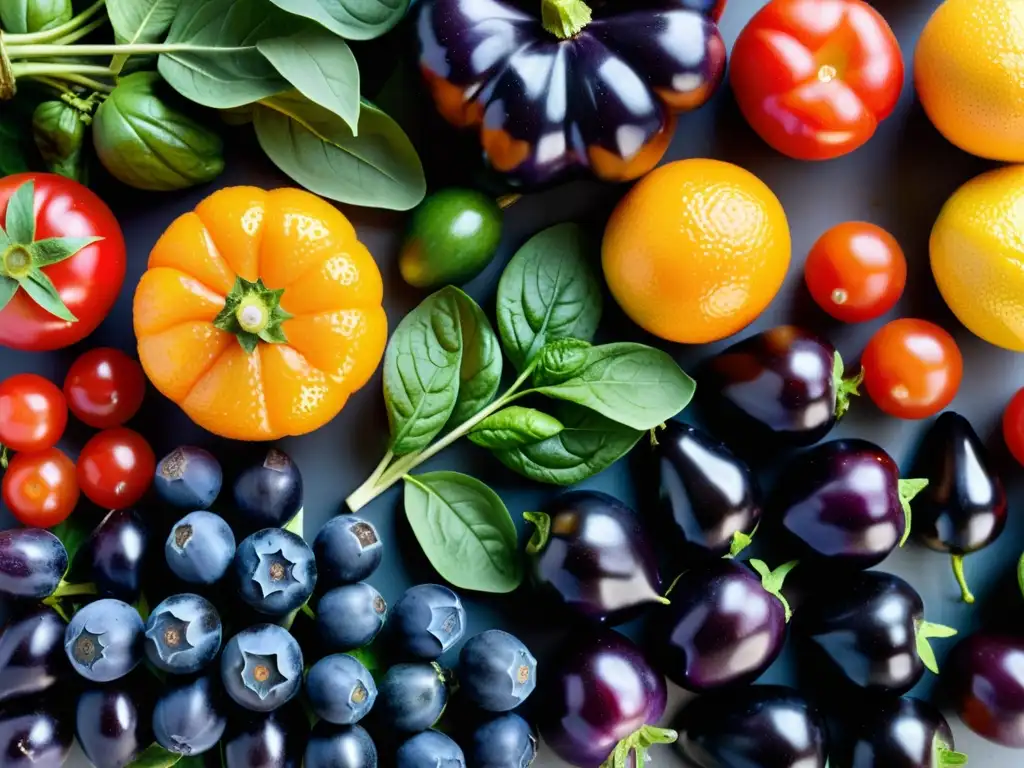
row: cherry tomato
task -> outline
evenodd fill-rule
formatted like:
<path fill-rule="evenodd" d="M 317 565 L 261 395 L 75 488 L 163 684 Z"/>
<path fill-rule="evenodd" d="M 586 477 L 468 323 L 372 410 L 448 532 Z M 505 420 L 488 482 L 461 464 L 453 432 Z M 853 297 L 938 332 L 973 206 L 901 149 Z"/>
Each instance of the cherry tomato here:
<path fill-rule="evenodd" d="M 79 499 L 79 487 L 77 482 L 75 464 L 61 451 L 52 447 L 36 453 L 19 453 L 12 458 L 2 480 L 2 497 L 5 504 L 16 518 L 22 523 L 29 526 L 47 528 L 57 525 L 66 519 L 74 509 Z"/>
<path fill-rule="evenodd" d="M 94 428 L 105 429 L 122 425 L 133 417 L 141 407 L 145 392 L 145 376 L 140 364 L 119 350 L 108 348 L 99 348 L 83 353 L 72 365 L 64 382 L 64 393 L 71 411 L 80 421 Z"/>
<path fill-rule="evenodd" d="M 54 446 L 63 435 L 68 420 L 68 408 L 63 394 L 55 385 L 43 377 L 33 374 L 17 374 L 0 383 L 0 443 L 13 451 L 37 452 Z"/>
<path fill-rule="evenodd" d="M 142 436 L 130 429 L 119 427 L 100 432 L 86 443 L 78 459 L 77 470 L 78 483 L 83 493 L 98 506 L 111 510 L 129 507 L 137 503 L 149 488 L 154 476 L 156 461 L 152 448 Z"/>
<path fill-rule="evenodd" d="M 1018 462 L 1024 465 L 1024 389 L 1021 389 L 1011 400 L 1004 413 L 1003 422 L 1004 438 L 1009 449 Z"/>
<path fill-rule="evenodd" d="M 901 296 L 906 285 L 907 263 L 902 250 L 893 236 L 878 226 L 863 222 L 846 222 L 833 227 L 824 233 L 813 246 L 805 263 L 805 280 L 813 298 L 823 310 L 838 320 L 849 323 L 862 322 L 878 318 L 893 308 Z"/>
<path fill-rule="evenodd" d="M 936 414 L 950 404 L 959 389 L 963 370 L 962 356 L 952 336 L 933 323 L 916 319 L 897 319 L 880 328 L 869 342 L 861 359 L 865 370 L 865 386 L 870 397 L 882 411 L 899 418 L 920 419 Z"/>
<path fill-rule="evenodd" d="M 904 80 L 904 66 L 898 41 L 881 15 L 863 0 L 772 0 L 752 18 L 737 38 L 730 61 L 730 80 L 741 110 L 753 129 L 773 148 L 795 159 L 822 160 L 846 155 L 869 140 L 880 122 L 891 114 L 897 103 Z"/>

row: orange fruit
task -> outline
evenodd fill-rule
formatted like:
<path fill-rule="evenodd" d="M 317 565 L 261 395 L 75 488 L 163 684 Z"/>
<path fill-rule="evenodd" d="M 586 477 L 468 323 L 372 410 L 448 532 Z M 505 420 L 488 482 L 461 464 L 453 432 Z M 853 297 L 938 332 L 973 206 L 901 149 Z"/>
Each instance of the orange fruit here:
<path fill-rule="evenodd" d="M 198 425 L 218 435 L 239 440 L 270 440 L 314 431 L 337 415 L 352 392 L 362 387 L 377 368 L 385 348 L 388 321 L 382 308 L 383 286 L 378 267 L 342 212 L 314 195 L 294 188 L 266 191 L 248 186 L 219 190 L 173 222 L 156 244 L 134 298 L 134 324 L 142 366 L 158 390 L 181 407 Z"/>
<path fill-rule="evenodd" d="M 735 165 L 711 159 L 692 159 L 674 162 L 658 168 L 636 184 L 615 209 L 604 233 L 602 259 L 605 276 L 613 297 L 632 320 L 646 330 L 666 340 L 683 343 L 704 343 L 722 339 L 743 329 L 765 309 L 777 293 L 787 273 L 791 252 L 791 238 L 785 213 L 775 194 L 753 174 Z"/>

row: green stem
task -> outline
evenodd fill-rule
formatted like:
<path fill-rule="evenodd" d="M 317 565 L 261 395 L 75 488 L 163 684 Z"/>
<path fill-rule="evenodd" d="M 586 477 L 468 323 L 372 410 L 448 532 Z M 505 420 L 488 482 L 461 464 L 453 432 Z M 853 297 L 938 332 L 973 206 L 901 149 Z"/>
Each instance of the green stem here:
<path fill-rule="evenodd" d="M 47 600 L 57 600 L 77 596 L 89 596 L 97 594 L 97 589 L 94 583 L 90 583 L 70 584 L 66 582 L 62 581 L 54 592 Z"/>
<path fill-rule="evenodd" d="M 835 413 L 837 420 L 842 418 L 850 407 L 850 397 L 860 395 L 859 387 L 863 382 L 865 375 L 865 370 L 862 366 L 855 376 L 844 379 L 845 367 L 840 355 L 837 351 L 834 358 L 833 378 L 836 395 Z"/>
<path fill-rule="evenodd" d="M 576 36 L 592 19 L 592 11 L 583 0 L 542 0 L 542 24 L 547 31 L 559 39 L 564 40 Z"/>
<path fill-rule="evenodd" d="M 974 604 L 975 598 L 967 585 L 963 569 L 963 563 L 964 555 L 958 554 L 952 555 L 952 567 L 957 582 L 961 589 L 962 597 L 963 601 L 968 604 Z"/>
<path fill-rule="evenodd" d="M 376 483 L 387 469 L 394 459 L 394 455 L 393 451 L 389 449 L 385 454 L 381 462 L 380 463 L 370 476 L 366 482 L 371 485 Z"/>
<path fill-rule="evenodd" d="M 87 100 L 82 99 L 70 88 L 64 82 L 68 82 L 104 93 L 108 93 L 113 90 L 113 86 L 79 75 L 64 75 L 56 78 L 45 76 L 27 76 L 27 78 L 52 88 L 68 98 L 75 101 L 68 102 L 85 112 L 81 104 Z"/>
<path fill-rule="evenodd" d="M 937 768 L 953 768 L 956 766 L 963 766 L 968 764 L 968 756 L 964 753 L 956 751 L 951 748 L 944 745 L 938 745 L 935 749 L 935 758 L 934 763 Z"/>
<path fill-rule="evenodd" d="M 108 67 L 102 66 L 78 64 L 54 63 L 13 63 L 11 69 L 15 78 L 25 76 L 45 76 L 62 77 L 67 74 L 106 77 L 112 77 L 112 72 Z"/>
<path fill-rule="evenodd" d="M 911 502 L 918 494 L 928 486 L 929 482 L 927 479 L 900 479 L 898 482 L 898 492 L 899 498 L 905 517 L 905 530 L 899 542 L 900 547 L 904 546 L 910 535 L 912 523 L 912 519 Z"/>
<path fill-rule="evenodd" d="M 780 566 L 773 571 L 763 561 L 756 559 L 750 559 L 749 564 L 761 577 L 762 587 L 770 594 L 777 598 L 784 608 L 785 620 L 788 623 L 792 617 L 791 607 L 781 590 L 788 574 L 798 565 L 798 561 L 791 561 Z"/>
<path fill-rule="evenodd" d="M 547 544 L 550 538 L 551 526 L 551 519 L 548 514 L 541 512 L 523 512 L 523 518 L 536 527 L 528 543 L 526 550 L 528 554 L 535 554 L 541 551 Z"/>
<path fill-rule="evenodd" d="M 251 51 L 252 46 L 233 47 L 199 46 L 187 43 L 106 44 L 91 44 L 69 47 L 57 44 L 27 45 L 12 45 L 7 37 L 6 42 L 7 52 L 11 59 L 45 58 L 72 55 L 104 57 L 118 55 L 139 55 L 173 53 L 180 52 L 230 55 Z"/>
<path fill-rule="evenodd" d="M 68 21 L 52 29 L 33 33 L 19 34 L 4 34 L 5 40 L 12 45 L 20 45 L 50 42 L 61 38 L 76 30 L 103 9 L 105 5 L 105 0 L 98 0 L 96 2 Z"/>
<path fill-rule="evenodd" d="M 678 736 L 676 731 L 648 725 L 645 725 L 619 742 L 600 768 L 626 768 L 631 765 L 641 767 L 646 765 L 648 761 L 647 756 L 648 751 L 654 744 L 671 744 L 677 740 Z"/>
<path fill-rule="evenodd" d="M 112 85 L 103 83 L 84 75 L 63 73 L 56 76 L 58 79 L 84 87 L 89 88 L 99 93 L 106 94 L 113 92 L 114 88 Z"/>
<path fill-rule="evenodd" d="M 312 608 L 309 606 L 308 601 L 302 605 L 300 610 L 304 614 L 310 619 L 316 621 L 316 615 Z"/>
<path fill-rule="evenodd" d="M 92 32 L 105 25 L 108 21 L 106 17 L 101 17 L 82 27 L 60 38 L 53 43 L 55 45 L 68 45 L 77 41 L 85 37 Z"/>

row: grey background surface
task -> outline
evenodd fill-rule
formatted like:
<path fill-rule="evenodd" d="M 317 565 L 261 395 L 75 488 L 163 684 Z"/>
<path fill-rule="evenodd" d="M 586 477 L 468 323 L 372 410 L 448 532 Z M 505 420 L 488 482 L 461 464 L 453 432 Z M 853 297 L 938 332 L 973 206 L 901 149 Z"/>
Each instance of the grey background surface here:
<path fill-rule="evenodd" d="M 1024 384 L 1024 356 L 996 349 L 971 336 L 946 309 L 934 285 L 928 264 L 927 242 L 930 228 L 943 202 L 958 186 L 990 166 L 951 147 L 931 126 L 914 97 L 911 73 L 915 40 L 938 2 L 931 0 L 875 0 L 901 41 L 908 75 L 898 109 L 865 147 L 841 159 L 819 164 L 799 163 L 772 152 L 742 121 L 727 85 L 703 110 L 682 117 L 668 158 L 715 157 L 737 163 L 761 177 L 781 198 L 793 233 L 793 258 L 786 284 L 772 305 L 746 333 L 784 322 L 801 322 L 830 336 L 847 361 L 855 362 L 872 332 L 892 316 L 915 316 L 935 320 L 955 334 L 965 358 L 965 382 L 952 408 L 966 415 L 989 444 L 1011 490 L 1010 522 L 999 542 L 967 560 L 966 570 L 979 602 L 973 608 L 960 603 L 946 557 L 911 543 L 880 566 L 908 578 L 923 595 L 929 620 L 956 626 L 962 634 L 1024 613 L 1024 602 L 1012 587 L 1013 567 L 1024 546 L 1024 472 L 1012 463 L 998 433 L 999 416 L 1012 394 Z M 908 291 L 896 310 L 882 320 L 858 326 L 838 326 L 813 306 L 802 283 L 802 262 L 813 241 L 832 224 L 853 219 L 869 220 L 890 230 L 902 244 L 910 264 Z M 387 430 L 378 375 L 333 422 L 316 433 L 279 444 L 297 460 L 306 482 L 306 532 L 310 539 L 322 522 L 340 511 L 344 497 L 367 477 L 384 452 Z M 46 355 L 0 351 L 0 375 L 32 370 L 62 381 L 70 362 L 84 349 L 103 344 L 133 350 L 130 315 L 133 290 L 153 243 L 171 220 L 213 190 L 208 187 L 177 194 L 154 195 L 123 191 L 111 201 L 125 231 L 130 263 L 124 291 L 112 315 L 90 339 L 74 348 Z M 493 317 L 494 286 L 507 258 L 530 234 L 559 221 L 583 220 L 599 235 L 603 220 L 625 188 L 579 183 L 527 197 L 508 211 L 501 256 L 467 288 Z M 410 583 L 436 579 L 410 539 L 401 512 L 399 491 L 394 489 L 365 510 L 389 543 L 382 568 L 371 580 L 392 603 Z M 564 635 L 558 618 L 530 604 L 529 596 L 496 597 L 466 593 L 471 633 L 501 625 L 519 634 L 541 654 Z M 394 260 L 404 221 L 402 215 L 353 209 L 346 210 L 381 267 L 387 288 L 385 303 L 391 327 L 423 296 L 403 285 Z M 457 445 L 428 462 L 426 469 L 456 469 L 482 477 L 502 495 L 514 517 L 557 494 L 559 490 L 524 481 L 470 445 Z M 133 424 L 151 440 L 159 456 L 187 442 L 209 447 L 223 456 L 239 454 L 239 449 L 195 428 L 175 407 L 150 390 L 144 410 Z M 861 436 L 880 443 L 905 467 L 926 424 L 889 419 L 862 398 L 832 436 Z M 247 184 L 272 187 L 289 183 L 246 140 L 229 139 L 228 169 L 218 185 Z M 1023 755 L 988 744 L 968 731 L 950 714 L 958 746 L 970 753 L 971 765 L 1002 768 L 1022 765 Z M 584 483 L 634 503 L 637 491 L 627 461 Z M 721 24 L 729 47 L 762 0 L 730 0 Z M 601 332 L 609 337 L 649 340 L 609 302 Z M 761 682 L 793 682 L 795 661 L 791 644 Z M 663 345 L 687 367 L 724 345 L 689 347 Z M 71 427 L 64 446 L 75 454 L 90 433 L 79 425 Z M 913 693 L 938 697 L 935 677 L 929 675 Z M 679 765 L 664 747 L 653 753 L 659 766 Z M 935 642 L 941 665 L 953 642 Z M 560 764 L 545 750 L 538 765 L 549 768 Z M 673 714 L 684 697 L 674 690 L 668 714 Z M 69 765 L 87 765 L 77 753 Z"/>

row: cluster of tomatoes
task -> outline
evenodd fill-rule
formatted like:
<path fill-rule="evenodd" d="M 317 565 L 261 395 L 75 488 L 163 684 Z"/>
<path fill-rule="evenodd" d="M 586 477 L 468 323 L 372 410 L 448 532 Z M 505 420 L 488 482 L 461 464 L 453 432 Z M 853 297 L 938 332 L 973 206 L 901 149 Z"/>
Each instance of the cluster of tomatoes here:
<path fill-rule="evenodd" d="M 34 374 L 16 374 L 0 383 L 0 463 L 7 465 L 2 484 L 2 501 L 22 524 L 46 529 L 64 521 L 74 509 L 81 494 L 104 509 L 121 509 L 137 503 L 151 484 L 155 469 L 155 455 L 146 440 L 138 433 L 122 426 L 140 410 L 145 392 L 145 378 L 140 365 L 119 350 L 101 347 L 84 353 L 71 365 L 62 390 L 49 380 Z M 69 412 L 88 426 L 101 430 L 86 443 L 75 463 L 56 446 L 68 424 Z"/>

